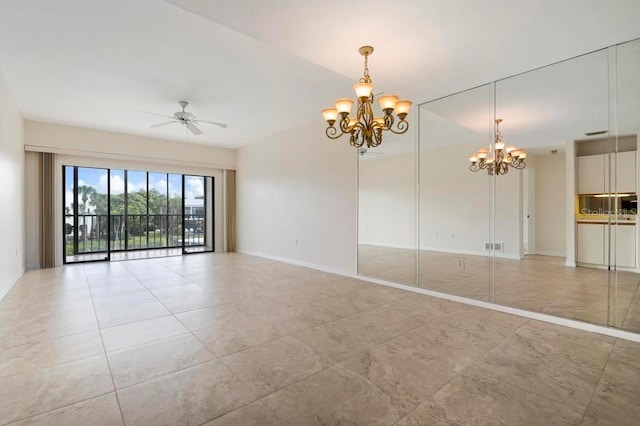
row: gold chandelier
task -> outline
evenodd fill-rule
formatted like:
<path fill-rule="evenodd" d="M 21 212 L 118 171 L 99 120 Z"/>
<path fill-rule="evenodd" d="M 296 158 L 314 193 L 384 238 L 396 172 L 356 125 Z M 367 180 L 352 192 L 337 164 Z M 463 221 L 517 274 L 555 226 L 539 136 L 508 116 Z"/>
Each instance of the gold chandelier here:
<path fill-rule="evenodd" d="M 368 56 L 372 54 L 374 50 L 372 46 L 364 46 L 359 49 L 360 54 L 364 56 L 364 76 L 353 86 L 357 97 L 357 112 L 356 117 L 349 117 L 354 101 L 347 98 L 338 99 L 335 103 L 335 107 L 323 109 L 322 114 L 329 125 L 326 129 L 326 135 L 332 139 L 337 139 L 345 134 L 350 134 L 350 145 L 359 148 L 366 144 L 367 147 L 375 147 L 381 144 L 383 131 L 390 131 L 396 134 L 402 134 L 408 130 L 409 124 L 405 119 L 413 102 L 406 100 L 401 100 L 395 95 L 387 95 L 380 97 L 378 101 L 384 115 L 376 118 L 373 111 L 374 98 L 372 81 L 369 74 L 368 63 Z M 397 123 L 392 114 L 395 110 L 398 119 Z M 334 125 L 339 118 L 338 130 Z"/>
<path fill-rule="evenodd" d="M 483 169 L 487 169 L 489 175 L 503 175 L 507 173 L 510 167 L 519 170 L 526 168 L 525 160 L 527 156 L 526 152 L 514 146 L 506 146 L 502 141 L 499 126 L 503 119 L 495 119 L 495 137 L 493 145 L 488 149 L 481 149 L 475 154 L 469 157 L 471 164 L 470 169 L 473 173 Z"/>

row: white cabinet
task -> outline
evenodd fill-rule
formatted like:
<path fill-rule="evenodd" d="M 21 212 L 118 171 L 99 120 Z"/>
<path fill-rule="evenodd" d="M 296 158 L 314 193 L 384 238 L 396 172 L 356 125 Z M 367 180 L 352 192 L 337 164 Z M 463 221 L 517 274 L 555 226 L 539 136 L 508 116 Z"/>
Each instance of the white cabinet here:
<path fill-rule="evenodd" d="M 609 163 L 605 161 L 605 157 L 604 153 L 599 155 L 594 155 L 577 157 L 578 165 L 578 194 L 600 194 L 605 192 L 605 164 Z"/>
<path fill-rule="evenodd" d="M 577 223 L 577 237 L 576 258 L 577 262 L 601 265 L 605 264 L 605 225 L 601 224 L 589 224 Z"/>
<path fill-rule="evenodd" d="M 611 190 L 612 192 L 625 193 L 636 193 L 636 151 L 630 151 L 628 152 L 621 152 L 617 154 L 617 163 L 615 160 L 616 156 L 612 156 L 612 160 L 611 165 L 612 169 L 611 180 L 612 178 Z M 617 192 L 616 189 L 616 178 L 617 180 Z"/>
<path fill-rule="evenodd" d="M 633 225 L 619 225 L 611 229 L 612 237 L 611 263 L 618 266 L 634 268 L 636 267 L 636 227 Z"/>
<path fill-rule="evenodd" d="M 578 179 L 578 194 L 599 194 L 607 192 L 630 193 L 636 193 L 636 152 L 634 151 L 615 153 L 609 159 L 609 154 L 602 154 L 577 157 Z"/>
<path fill-rule="evenodd" d="M 578 157 L 578 194 L 602 194 L 604 191 L 605 164 L 609 163 L 605 161 L 605 154 L 600 154 L 598 155 L 588 155 L 584 157 Z"/>
<path fill-rule="evenodd" d="M 623 267 L 636 268 L 636 229 L 635 225 L 620 225 L 609 227 L 609 225 L 594 223 L 577 223 L 577 235 L 576 262 L 598 265 L 615 265 Z"/>

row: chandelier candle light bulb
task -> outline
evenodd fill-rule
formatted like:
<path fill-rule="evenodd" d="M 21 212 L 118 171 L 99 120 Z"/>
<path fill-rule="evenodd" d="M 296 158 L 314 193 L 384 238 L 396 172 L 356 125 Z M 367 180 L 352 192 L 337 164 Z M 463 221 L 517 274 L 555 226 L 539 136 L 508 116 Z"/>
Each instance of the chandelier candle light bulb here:
<path fill-rule="evenodd" d="M 526 168 L 525 160 L 527 155 L 525 151 L 513 146 L 506 146 L 502 140 L 499 128 L 502 119 L 495 119 L 495 138 L 492 146 L 488 149 L 485 148 L 481 149 L 475 154 L 469 157 L 471 171 L 476 172 L 485 168 L 489 175 L 504 175 L 512 168 L 519 170 Z M 396 106 L 396 113 L 400 116 L 397 111 Z"/>
<path fill-rule="evenodd" d="M 372 54 L 374 49 L 370 46 L 364 46 L 359 49 L 360 54 L 364 56 L 364 75 L 353 87 L 356 94 L 357 104 L 356 117 L 349 117 L 354 101 L 346 98 L 338 99 L 335 103 L 335 108 L 327 108 L 322 111 L 323 116 L 328 125 L 325 132 L 330 139 L 337 139 L 343 135 L 348 134 L 350 138 L 350 145 L 359 148 L 365 145 L 369 147 L 376 147 L 382 143 L 383 131 L 390 131 L 396 134 L 403 134 L 408 130 L 409 124 L 405 119 L 409 112 L 412 102 L 408 100 L 399 100 L 398 95 L 389 95 L 381 96 L 378 101 L 384 116 L 375 118 L 373 108 L 374 101 L 373 84 L 369 74 L 368 63 L 368 56 Z M 338 127 L 334 126 L 338 121 Z M 397 121 L 393 114 L 397 117 Z"/>

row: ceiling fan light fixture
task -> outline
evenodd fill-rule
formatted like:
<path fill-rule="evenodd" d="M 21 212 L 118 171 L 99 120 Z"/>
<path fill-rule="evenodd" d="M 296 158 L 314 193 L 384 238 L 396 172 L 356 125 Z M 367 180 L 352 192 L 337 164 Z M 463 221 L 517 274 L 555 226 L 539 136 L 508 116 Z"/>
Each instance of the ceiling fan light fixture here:
<path fill-rule="evenodd" d="M 177 111 L 171 116 L 149 112 L 144 112 L 148 114 L 159 115 L 171 119 L 174 121 L 165 122 L 152 125 L 149 127 L 159 127 L 175 123 L 182 123 L 190 131 L 195 135 L 199 135 L 203 133 L 195 124 L 204 123 L 215 125 L 223 128 L 227 128 L 228 124 L 205 120 L 199 120 L 196 116 L 189 112 L 185 111 L 186 107 L 190 104 L 186 101 L 182 100 L 178 102 L 182 109 L 182 111 Z"/>

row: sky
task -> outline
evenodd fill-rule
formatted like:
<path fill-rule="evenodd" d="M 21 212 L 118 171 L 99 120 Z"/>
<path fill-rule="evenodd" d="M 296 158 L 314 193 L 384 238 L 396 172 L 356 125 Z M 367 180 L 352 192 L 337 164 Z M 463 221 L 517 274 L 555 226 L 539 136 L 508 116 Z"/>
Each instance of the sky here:
<path fill-rule="evenodd" d="M 105 169 L 78 167 L 78 185 L 81 186 L 85 185 L 94 187 L 98 193 L 107 193 L 108 171 Z M 150 172 L 149 175 L 149 189 L 155 189 L 161 193 L 166 193 L 168 184 L 171 196 L 181 196 L 181 183 L 182 175 Z M 203 178 L 198 176 L 186 176 L 185 183 L 185 198 L 192 199 L 203 195 L 204 191 L 203 184 Z M 146 189 L 146 172 L 142 171 L 128 171 L 127 182 L 127 186 L 128 192 L 134 192 L 142 189 Z M 120 194 L 124 193 L 125 182 L 123 170 L 111 169 L 110 174 L 111 194 Z M 73 167 L 65 167 L 65 206 L 70 207 L 73 202 Z"/>

